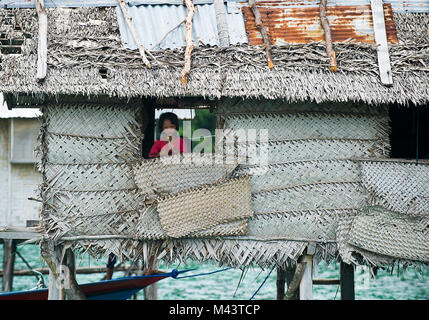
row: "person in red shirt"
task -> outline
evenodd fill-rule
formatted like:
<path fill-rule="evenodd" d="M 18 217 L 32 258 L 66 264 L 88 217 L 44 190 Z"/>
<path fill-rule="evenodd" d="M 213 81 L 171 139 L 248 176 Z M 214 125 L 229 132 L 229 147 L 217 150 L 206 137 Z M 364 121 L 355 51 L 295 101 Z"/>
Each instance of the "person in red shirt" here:
<path fill-rule="evenodd" d="M 155 141 L 149 153 L 149 158 L 164 156 L 188 152 L 188 148 L 187 144 L 183 138 L 179 136 L 178 132 L 179 128 L 179 123 L 177 115 L 171 112 L 167 112 L 160 115 L 159 122 L 160 139 Z"/>

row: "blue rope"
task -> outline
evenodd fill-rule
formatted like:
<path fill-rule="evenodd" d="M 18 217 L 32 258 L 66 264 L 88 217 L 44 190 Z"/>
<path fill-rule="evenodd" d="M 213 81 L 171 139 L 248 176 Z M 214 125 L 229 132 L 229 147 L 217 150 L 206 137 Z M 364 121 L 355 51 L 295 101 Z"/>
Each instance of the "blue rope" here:
<path fill-rule="evenodd" d="M 177 277 L 174 278 L 176 279 L 181 279 L 195 277 L 207 275 L 213 274 L 224 271 L 228 270 L 233 269 L 231 266 L 230 268 L 226 268 L 218 270 L 211 272 L 203 273 L 192 275 Z M 187 270 L 185 271 L 195 270 L 197 269 L 189 269 L 191 270 Z"/>
<path fill-rule="evenodd" d="M 275 267 L 276 266 L 274 266 L 264 280 L 259 287 L 252 296 L 249 300 L 252 300 L 256 295 L 265 283 L 267 279 L 268 279 Z"/>

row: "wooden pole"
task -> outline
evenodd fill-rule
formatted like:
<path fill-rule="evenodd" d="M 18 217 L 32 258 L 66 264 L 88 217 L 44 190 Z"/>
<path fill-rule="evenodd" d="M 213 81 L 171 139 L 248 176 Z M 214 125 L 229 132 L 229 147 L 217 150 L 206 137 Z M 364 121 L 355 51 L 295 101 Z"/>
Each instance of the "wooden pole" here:
<path fill-rule="evenodd" d="M 296 266 L 293 268 L 287 269 L 286 273 L 286 277 L 288 285 L 288 288 L 284 298 L 286 300 L 300 300 L 299 287 L 303 275 L 304 269 L 304 263 L 300 262 L 298 262 Z"/>
<path fill-rule="evenodd" d="M 266 53 L 267 62 L 270 69 L 274 67 L 274 63 L 273 65 L 271 50 L 272 51 L 271 45 L 267 29 L 263 24 L 261 15 L 255 0 L 249 0 L 249 5 L 253 14 L 255 17 L 255 22 L 256 26 L 259 30 L 262 36 Z"/>
<path fill-rule="evenodd" d="M 320 15 L 322 27 L 324 29 L 326 45 L 326 51 L 328 56 L 330 60 L 330 69 L 332 72 L 336 72 L 338 68 L 337 64 L 336 55 L 336 54 L 333 48 L 331 32 L 328 20 L 326 16 L 327 4 L 327 0 L 321 0 L 319 9 L 320 11 Z"/>
<path fill-rule="evenodd" d="M 122 12 L 124 16 L 125 21 L 139 50 L 140 56 L 141 54 L 142 59 L 145 64 L 147 68 L 151 68 L 151 65 L 145 54 L 146 49 L 144 47 L 141 43 L 132 23 L 132 19 L 129 15 L 127 11 L 125 1 L 123 0 L 118 0 L 119 5 Z"/>
<path fill-rule="evenodd" d="M 187 15 L 185 21 L 186 26 L 185 37 L 186 46 L 185 53 L 184 62 L 184 66 L 180 74 L 180 81 L 184 84 L 186 89 L 187 78 L 190 72 L 191 66 L 191 53 L 194 47 L 193 43 L 192 34 L 192 21 L 195 11 L 193 0 L 183 0 L 187 8 Z"/>
<path fill-rule="evenodd" d="M 158 286 L 156 282 L 144 288 L 144 300 L 157 300 L 158 294 Z M 148 266 L 148 270 L 156 270 L 158 266 L 158 264 L 155 260 L 155 256 L 153 255 L 152 255 Z"/>
<path fill-rule="evenodd" d="M 313 291 L 312 270 L 312 265 L 313 259 L 312 255 L 305 255 L 302 262 L 304 263 L 304 270 L 302 278 L 300 284 L 300 300 L 312 300 L 313 298 Z"/>
<path fill-rule="evenodd" d="M 42 243 L 41 249 L 42 256 L 50 268 L 49 283 L 48 300 L 85 300 L 86 298 L 76 281 L 75 276 L 75 260 L 73 251 L 69 248 L 65 248 L 61 245 L 56 244 L 51 241 Z"/>
<path fill-rule="evenodd" d="M 347 264 L 342 261 L 341 260 L 340 267 L 340 282 L 341 300 L 355 300 L 354 275 L 354 266 L 350 264 Z"/>
<path fill-rule="evenodd" d="M 4 239 L 4 245 L 3 266 L 3 270 L 4 274 L 2 284 L 2 291 L 12 291 L 13 289 L 14 264 L 15 262 L 16 240 L 10 239 Z"/>
<path fill-rule="evenodd" d="M 36 81 L 41 82 L 45 79 L 47 72 L 47 27 L 48 29 L 47 22 L 47 16 L 44 4 L 44 0 L 36 0 L 35 3 L 36 10 L 38 17 L 39 21 L 39 25 L 38 30 L 39 28 L 38 39 L 38 51 L 37 70 Z"/>
<path fill-rule="evenodd" d="M 285 292 L 286 273 L 286 270 L 278 267 L 277 270 L 277 279 L 276 283 L 277 291 L 277 300 L 284 300 Z"/>

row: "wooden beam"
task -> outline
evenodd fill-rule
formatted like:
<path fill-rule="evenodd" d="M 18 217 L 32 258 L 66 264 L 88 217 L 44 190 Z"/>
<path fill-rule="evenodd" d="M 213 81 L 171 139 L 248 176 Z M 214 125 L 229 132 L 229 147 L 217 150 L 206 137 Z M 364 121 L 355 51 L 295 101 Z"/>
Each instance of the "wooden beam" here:
<path fill-rule="evenodd" d="M 300 287 L 300 300 L 312 300 L 313 298 L 313 292 L 312 271 L 312 265 L 313 259 L 312 255 L 304 255 L 302 262 L 304 263 L 304 270 L 302 278 L 300 284 L 299 289 Z"/>
<path fill-rule="evenodd" d="M 2 284 L 2 291 L 12 291 L 13 289 L 14 266 L 15 260 L 16 243 L 15 240 L 9 239 L 4 241 L 3 266 L 3 270 L 4 274 Z"/>
<path fill-rule="evenodd" d="M 45 78 L 47 74 L 47 27 L 48 29 L 47 20 L 47 16 L 44 4 L 44 0 L 35 0 L 35 6 L 38 17 L 38 52 L 37 67 L 37 71 L 36 78 L 37 82 L 42 82 Z"/>
<path fill-rule="evenodd" d="M 354 266 L 350 264 L 347 264 L 342 261 L 341 260 L 340 267 L 340 284 L 341 300 L 355 300 L 354 274 Z"/>
<path fill-rule="evenodd" d="M 371 4 L 373 23 L 374 28 L 375 40 L 378 46 L 377 49 L 379 72 L 382 84 L 389 86 L 393 85 L 393 81 L 390 61 L 386 30 L 384 13 L 383 2 L 382 0 L 371 0 Z"/>
<path fill-rule="evenodd" d="M 41 237 L 40 233 L 36 230 L 24 227 L 5 227 L 0 229 L 0 239 L 4 239 L 25 240 L 29 240 Z"/>

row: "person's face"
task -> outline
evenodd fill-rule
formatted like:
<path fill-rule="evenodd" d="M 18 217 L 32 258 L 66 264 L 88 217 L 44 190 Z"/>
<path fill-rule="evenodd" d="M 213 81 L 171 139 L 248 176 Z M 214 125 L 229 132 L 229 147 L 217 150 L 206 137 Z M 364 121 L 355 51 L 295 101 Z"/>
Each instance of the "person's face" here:
<path fill-rule="evenodd" d="M 169 119 L 165 119 L 167 120 L 164 120 L 163 125 L 161 136 L 161 140 L 165 140 L 166 141 L 171 140 L 169 141 L 175 140 L 178 134 L 176 127 Z"/>
<path fill-rule="evenodd" d="M 173 123 L 170 123 L 172 122 L 168 119 L 165 119 L 167 120 L 164 120 L 163 125 L 162 131 L 163 131 L 167 129 L 174 129 L 175 131 L 176 127 Z"/>

